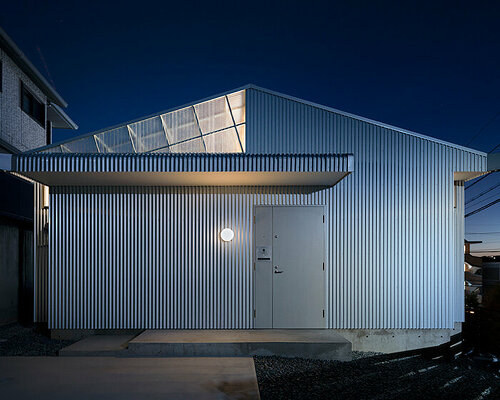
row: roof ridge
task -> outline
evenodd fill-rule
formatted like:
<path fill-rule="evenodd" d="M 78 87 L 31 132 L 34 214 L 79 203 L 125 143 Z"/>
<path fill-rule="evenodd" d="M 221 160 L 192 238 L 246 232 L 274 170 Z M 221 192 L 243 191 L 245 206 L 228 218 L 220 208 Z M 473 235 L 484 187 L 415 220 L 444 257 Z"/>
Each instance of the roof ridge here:
<path fill-rule="evenodd" d="M 367 118 L 354 114 L 323 105 L 282 93 L 274 91 L 252 84 L 248 84 L 243 86 L 194 101 L 188 103 L 146 116 L 91 132 L 35 149 L 28 152 L 36 152 L 74 141 L 82 139 L 119 128 L 123 128 L 131 124 L 153 118 L 171 112 L 208 101 L 226 95 L 243 90 L 251 89 L 255 90 L 302 104 L 303 104 L 340 115 L 384 128 L 450 147 L 484 156 L 486 156 L 485 152 L 433 137 L 425 135 L 409 130 L 392 125 Z"/>
<path fill-rule="evenodd" d="M 66 108 L 68 104 L 56 90 L 33 64 L 23 52 L 2 28 L 0 26 L 0 43 L 6 53 L 12 60 L 39 88 L 52 102 L 64 108 Z"/>

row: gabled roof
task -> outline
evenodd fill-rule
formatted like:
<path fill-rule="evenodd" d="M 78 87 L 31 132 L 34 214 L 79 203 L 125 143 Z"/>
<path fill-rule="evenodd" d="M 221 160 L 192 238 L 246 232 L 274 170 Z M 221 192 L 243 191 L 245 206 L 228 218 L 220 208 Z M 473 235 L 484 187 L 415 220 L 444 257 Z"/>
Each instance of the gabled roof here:
<path fill-rule="evenodd" d="M 350 113 L 316 103 L 301 99 L 285 94 L 260 87 L 252 84 L 250 84 L 228 91 L 224 92 L 176 107 L 144 117 L 86 134 L 62 141 L 30 151 L 33 152 L 45 151 L 58 146 L 63 145 L 96 135 L 102 134 L 108 132 L 133 124 L 176 111 L 202 103 L 237 92 L 249 89 L 257 90 L 271 95 L 280 97 L 285 99 L 303 104 L 350 118 L 385 128 L 447 146 L 474 153 L 479 155 L 486 156 L 484 152 L 453 143 L 405 129 Z"/>

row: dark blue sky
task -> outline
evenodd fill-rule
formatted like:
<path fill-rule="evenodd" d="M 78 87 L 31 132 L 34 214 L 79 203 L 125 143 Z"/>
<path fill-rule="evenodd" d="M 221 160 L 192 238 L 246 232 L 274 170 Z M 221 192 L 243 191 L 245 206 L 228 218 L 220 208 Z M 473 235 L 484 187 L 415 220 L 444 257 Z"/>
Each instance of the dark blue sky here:
<path fill-rule="evenodd" d="M 31 1 L 1 1 L 0 24 L 39 69 L 55 86 L 69 104 L 67 112 L 80 126 L 79 135 L 166 109 L 229 89 L 251 83 L 425 134 L 486 151 L 500 143 L 500 115 L 491 121 L 500 110 L 500 5 L 496 2 L 410 2 L 291 2 L 221 2 L 216 6 L 211 2 L 111 2 Z M 500 203 L 487 211 L 467 219 L 467 232 L 500 231 Z M 498 173 L 487 178 L 468 191 L 472 196 L 500 181 Z M 483 248 L 500 248 L 500 234 L 481 237 L 494 243 Z M 64 139 L 75 133 L 61 131 L 55 134 L 55 141 Z M 468 143 L 482 129 L 480 136 Z"/>

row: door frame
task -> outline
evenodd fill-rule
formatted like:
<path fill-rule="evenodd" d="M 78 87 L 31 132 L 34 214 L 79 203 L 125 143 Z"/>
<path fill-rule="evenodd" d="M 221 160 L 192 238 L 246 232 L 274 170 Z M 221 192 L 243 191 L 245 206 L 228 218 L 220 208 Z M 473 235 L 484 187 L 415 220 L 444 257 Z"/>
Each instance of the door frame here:
<path fill-rule="evenodd" d="M 273 306 L 272 301 L 272 291 L 271 294 L 271 302 L 269 306 L 271 310 L 271 316 L 270 320 L 263 323 L 257 317 L 259 312 L 257 302 L 257 269 L 259 266 L 257 256 L 257 225 L 256 216 L 258 208 L 268 208 L 272 210 L 274 208 L 281 208 L 285 207 L 290 208 L 316 207 L 321 209 L 323 216 L 323 259 L 324 267 L 323 298 L 325 314 L 323 330 L 328 328 L 328 297 L 327 292 L 328 286 L 328 282 L 327 253 L 327 225 L 328 221 L 327 217 L 325 204 L 311 205 L 276 205 L 254 204 L 252 211 L 253 225 L 252 265 L 253 271 L 252 276 L 253 282 L 252 323 L 253 329 L 273 329 L 273 325 L 272 310 Z M 269 270 L 271 275 L 271 292 L 272 290 L 272 269 L 274 260 L 271 255 Z M 272 249 L 273 221 L 273 216 L 271 212 L 271 245 Z"/>

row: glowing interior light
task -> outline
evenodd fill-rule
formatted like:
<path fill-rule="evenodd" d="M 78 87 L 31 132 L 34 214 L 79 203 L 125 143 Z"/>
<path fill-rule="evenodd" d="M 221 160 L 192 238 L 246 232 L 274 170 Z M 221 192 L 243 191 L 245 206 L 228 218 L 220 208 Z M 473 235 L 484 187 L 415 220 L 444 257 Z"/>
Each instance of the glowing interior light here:
<path fill-rule="evenodd" d="M 49 187 L 47 186 L 42 186 L 42 208 L 47 209 L 49 208 Z"/>
<path fill-rule="evenodd" d="M 220 233 L 220 236 L 222 240 L 226 242 L 231 241 L 234 237 L 234 233 L 232 229 L 228 228 L 224 228 Z"/>

